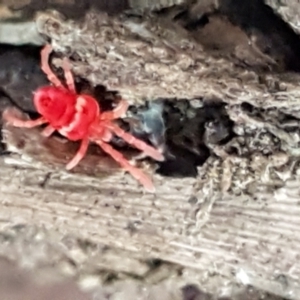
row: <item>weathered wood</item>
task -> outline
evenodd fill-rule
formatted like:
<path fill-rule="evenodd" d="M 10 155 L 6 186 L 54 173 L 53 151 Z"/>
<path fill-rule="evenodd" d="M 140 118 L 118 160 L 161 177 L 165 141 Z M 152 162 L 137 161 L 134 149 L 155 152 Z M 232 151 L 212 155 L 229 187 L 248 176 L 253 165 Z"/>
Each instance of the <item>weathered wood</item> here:
<path fill-rule="evenodd" d="M 46 253 L 41 261 L 50 264 L 67 257 L 69 262 L 62 272 L 78 276 L 110 270 L 123 276 L 135 276 L 151 283 L 166 281 L 177 285 L 195 282 L 208 291 L 219 294 L 237 282 L 242 282 L 282 296 L 298 299 L 300 295 L 298 280 L 300 273 L 298 260 L 300 243 L 296 233 L 299 229 L 299 174 L 298 149 L 299 133 L 287 130 L 275 119 L 281 113 L 299 118 L 299 75 L 265 73 L 260 68 L 272 65 L 274 61 L 260 51 L 253 40 L 236 27 L 232 27 L 240 41 L 232 47 L 235 59 L 207 51 L 195 34 L 190 34 L 166 17 L 148 15 L 141 21 L 126 17 L 112 18 L 104 14 L 90 12 L 83 21 L 75 21 L 43 13 L 36 18 L 39 31 L 50 38 L 54 49 L 66 56 L 73 56 L 72 69 L 75 74 L 89 80 L 93 85 L 101 84 L 111 90 L 116 90 L 132 104 L 142 104 L 144 100 L 158 97 L 175 98 L 219 98 L 228 104 L 227 110 L 239 138 L 251 135 L 249 145 L 257 142 L 256 132 L 264 131 L 276 138 L 279 145 L 268 157 L 261 154 L 259 147 L 248 157 L 228 154 L 225 147 L 213 147 L 213 154 L 199 170 L 198 178 L 175 179 L 165 178 L 154 173 L 155 165 L 139 163 L 143 168 L 153 176 L 157 191 L 156 195 L 145 194 L 137 182 L 118 168 L 112 160 L 94 149 L 71 174 L 63 170 L 64 165 L 74 153 L 75 145 L 54 138 L 44 140 L 37 130 L 27 130 L 5 127 L 5 137 L 9 150 L 18 154 L 1 157 L 0 215 L 3 238 L 10 241 L 0 245 L 1 252 L 24 263 L 35 253 L 29 246 L 42 236 L 39 250 L 44 248 L 48 238 L 56 251 Z M 277 110 L 278 114 L 259 119 L 242 112 L 239 104 L 244 102 L 260 108 Z M 169 269 L 153 275 L 148 259 L 161 259 Z M 17 238 L 16 230 L 22 226 L 26 228 L 20 235 L 37 228 L 25 243 L 21 237 Z M 246 62 L 259 68 L 250 70 L 236 63 L 246 58 Z M 53 64 L 60 67 L 61 59 L 55 58 Z M 26 249 L 27 255 L 17 252 L 19 248 Z M 85 241 L 89 246 L 81 246 L 79 241 Z M 44 237 L 40 232 L 42 228 L 46 228 Z M 32 266 L 41 262 L 36 258 Z"/>
<path fill-rule="evenodd" d="M 100 178 L 79 174 L 69 174 L 62 169 L 65 158 L 58 162 L 53 159 L 59 152 L 52 152 L 50 158 L 47 143 L 43 143 L 39 130 L 26 130 L 8 127 L 5 130 L 6 141 L 11 149 L 24 155 L 22 160 L 19 155 L 1 157 L 0 164 L 1 183 L 0 188 L 1 209 L 0 216 L 2 229 L 23 224 L 42 227 L 58 232 L 61 237 L 75 236 L 96 245 L 104 245 L 117 251 L 117 255 L 112 252 L 94 251 L 92 256 L 72 254 L 72 249 L 63 251 L 74 261 L 83 257 L 82 268 L 106 269 L 144 276 L 148 273 L 145 261 L 151 258 L 157 258 L 175 265 L 184 270 L 180 278 L 181 283 L 200 282 L 208 291 L 221 292 L 228 279 L 231 283 L 241 281 L 285 297 L 300 298 L 300 291 L 297 279 L 300 275 L 299 254 L 300 243 L 296 233 L 300 230 L 299 204 L 299 177 L 287 181 L 285 186 L 272 193 L 258 192 L 254 202 L 253 197 L 245 195 L 237 197 L 227 193 L 221 194 L 213 190 L 212 182 L 201 183 L 198 179 L 166 179 L 157 175 L 153 175 L 157 191 L 155 195 L 145 194 L 135 181 L 129 176 L 119 172 Z M 96 169 L 92 159 L 89 157 L 83 161 L 83 172 Z M 52 137 L 50 143 L 58 147 L 61 142 Z M 287 285 L 279 283 L 283 275 L 286 279 Z M 53 167 L 46 166 L 49 158 Z M 219 281 L 212 275 L 217 273 Z M 30 162 L 26 157 L 35 158 Z"/>
<path fill-rule="evenodd" d="M 195 42 L 195 37 L 174 22 L 170 22 L 166 16 L 161 17 L 153 16 L 147 17 L 141 22 L 125 18 L 111 18 L 104 14 L 89 12 L 82 23 L 70 20 L 66 21 L 55 15 L 41 14 L 37 17 L 38 30 L 50 38 L 53 48 L 67 56 L 73 55 L 76 59 L 72 61 L 72 69 L 75 74 L 84 78 L 95 85 L 103 85 L 109 90 L 116 90 L 132 104 L 143 104 L 145 99 L 162 98 L 190 99 L 201 98 L 208 99 L 217 98 L 229 104 L 236 104 L 246 102 L 259 107 L 267 108 L 277 106 L 283 111 L 294 114 L 298 114 L 299 108 L 299 75 L 266 73 L 237 66 L 235 62 L 219 55 L 215 56 L 206 51 L 199 41 Z M 239 59 L 249 58 L 258 67 L 266 67 L 270 65 L 270 58 L 262 53 L 248 37 L 244 36 L 241 44 L 233 45 L 235 54 L 244 53 Z M 56 58 L 53 62 L 56 66 L 61 66 L 61 59 Z"/>

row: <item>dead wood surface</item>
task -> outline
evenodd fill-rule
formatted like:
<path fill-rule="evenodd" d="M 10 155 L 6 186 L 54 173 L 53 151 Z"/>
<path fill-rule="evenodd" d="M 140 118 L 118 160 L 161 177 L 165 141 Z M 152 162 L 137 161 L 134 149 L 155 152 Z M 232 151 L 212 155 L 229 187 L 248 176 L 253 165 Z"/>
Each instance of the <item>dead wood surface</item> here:
<path fill-rule="evenodd" d="M 23 261 L 26 267 L 26 261 L 34 267 L 39 264 L 57 264 L 61 258 L 49 255 L 47 247 L 38 254 L 36 243 L 43 247 L 47 235 L 43 235 L 31 245 L 19 244 L 19 249 L 12 246 L 14 238 L 9 238 L 9 228 L 14 231 L 33 226 L 46 229 L 53 233 L 57 244 L 53 243 L 67 259 L 69 266 L 65 266 L 66 273 L 70 272 L 78 276 L 84 272 L 92 274 L 105 270 L 146 278 L 146 282 L 168 282 L 173 278 L 177 285 L 196 282 L 210 292 L 221 294 L 241 282 L 281 296 L 298 299 L 300 295 L 298 280 L 300 275 L 299 254 L 299 240 L 296 234 L 300 228 L 299 209 L 299 190 L 298 177 L 287 181 L 285 186 L 272 193 L 261 192 L 256 194 L 256 199 L 248 195 L 238 196 L 216 192 L 208 181 L 205 185 L 198 180 L 184 179 L 165 179 L 157 175 L 153 175 L 157 191 L 155 195 L 145 194 L 132 178 L 119 172 L 107 177 L 100 178 L 79 174 L 71 174 L 63 171 L 63 164 L 67 158 L 53 164 L 53 158 L 43 150 L 44 145 L 39 131 L 25 130 L 7 127 L 5 131 L 5 138 L 10 150 L 18 151 L 23 157 L 18 155 L 1 157 L 1 182 L 0 189 L 1 209 L 0 213 L 1 229 L 8 231 L 8 243 L 1 244 L 0 250 L 6 256 Z M 149 259 L 159 259 L 169 264 L 167 270 L 150 273 Z M 84 171 L 97 168 L 86 159 L 83 163 Z M 74 240 L 89 241 L 79 246 Z M 59 145 L 60 142 L 53 137 L 51 143 Z M 59 155 L 59 151 L 50 153 L 53 157 Z M 28 255 L 32 250 L 28 251 L 32 246 L 35 254 Z M 52 161 L 52 167 L 47 166 L 48 161 Z M 33 154 L 37 144 L 40 148 Z M 31 257 L 36 255 L 35 259 L 30 262 Z M 282 283 L 282 276 L 286 279 Z M 22 254 L 23 249 L 27 255 Z"/>
<path fill-rule="evenodd" d="M 224 147 L 213 147 L 211 156 L 199 170 L 199 176 L 194 179 L 173 179 L 154 174 L 155 166 L 145 163 L 139 165 L 153 176 L 157 191 L 155 195 L 145 194 L 136 181 L 121 170 L 108 158 L 95 151 L 90 153 L 73 173 L 64 172 L 63 166 L 75 152 L 75 145 L 54 138 L 45 141 L 36 130 L 22 130 L 6 127 L 4 133 L 8 149 L 17 154 L 1 157 L 1 174 L 0 197 L 2 204 L 0 215 L 3 241 L 0 251 L 28 268 L 47 271 L 55 265 L 62 276 L 75 277 L 83 287 L 95 287 L 114 276 L 121 280 L 136 278 L 150 284 L 163 283 L 177 291 L 179 286 L 193 282 L 215 295 L 235 294 L 240 283 L 293 299 L 300 299 L 299 276 L 299 239 L 297 235 L 300 226 L 299 211 L 299 131 L 291 132 L 278 121 L 278 115 L 285 114 L 299 119 L 300 99 L 299 78 L 297 74 L 262 71 L 265 67 L 285 68 L 283 60 L 276 61 L 262 52 L 253 39 L 236 26 L 230 25 L 235 35 L 228 40 L 223 34 L 227 27 L 218 33 L 224 47 L 220 52 L 207 50 L 216 44 L 213 38 L 207 40 L 206 36 L 229 22 L 223 18 L 213 17 L 207 32 L 188 33 L 165 16 L 147 15 L 143 21 L 125 17 L 110 18 L 106 14 L 90 11 L 82 21 L 67 20 L 55 14 L 42 13 L 37 18 L 38 30 L 50 39 L 54 49 L 61 54 L 72 57 L 72 71 L 78 76 L 85 78 L 95 85 L 103 85 L 109 90 L 116 90 L 133 105 L 143 104 L 146 98 L 201 99 L 207 100 L 217 98 L 226 103 L 228 114 L 239 136 L 228 144 L 245 142 L 253 145 L 257 143 L 270 144 L 274 149 L 266 156 L 259 147 L 248 157 L 244 155 L 242 146 L 238 155 L 229 155 Z M 258 118 L 244 112 L 241 108 L 242 103 L 252 104 L 254 108 L 276 113 Z M 149 260 L 163 261 L 159 268 L 153 268 Z M 62 58 L 54 58 L 54 66 L 60 66 Z M 265 140 L 257 134 L 261 132 L 266 134 Z"/>

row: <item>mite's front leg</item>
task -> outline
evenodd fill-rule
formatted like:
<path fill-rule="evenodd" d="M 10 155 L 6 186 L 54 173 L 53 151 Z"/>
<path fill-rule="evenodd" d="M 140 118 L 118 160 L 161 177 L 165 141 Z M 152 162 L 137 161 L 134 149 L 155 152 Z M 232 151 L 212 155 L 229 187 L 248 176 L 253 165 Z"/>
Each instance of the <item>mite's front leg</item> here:
<path fill-rule="evenodd" d="M 5 121 L 9 124 L 15 127 L 32 128 L 38 126 L 39 126 L 48 122 L 44 117 L 41 117 L 35 120 L 22 120 L 21 117 L 19 117 L 21 114 L 17 109 L 13 108 L 9 108 L 4 111 L 2 116 Z"/>
<path fill-rule="evenodd" d="M 67 164 L 66 168 L 67 170 L 71 170 L 73 168 L 82 160 L 85 155 L 86 154 L 89 143 L 89 139 L 88 138 L 81 140 L 81 144 L 79 149 L 76 154 L 71 161 Z"/>
<path fill-rule="evenodd" d="M 58 87 L 64 87 L 60 80 L 58 78 L 51 69 L 49 65 L 49 60 L 50 54 L 52 51 L 52 46 L 49 44 L 48 44 L 42 49 L 41 54 L 41 68 L 43 71 L 47 76 L 48 80 Z"/>
<path fill-rule="evenodd" d="M 116 125 L 112 123 L 106 124 L 107 128 L 108 128 L 118 136 L 125 140 L 128 144 L 130 144 L 134 146 L 138 149 L 142 151 L 147 155 L 158 161 L 164 161 L 164 157 L 162 153 L 161 153 L 156 149 L 154 147 L 150 146 L 141 140 L 140 140 L 129 134 L 120 128 Z"/>
<path fill-rule="evenodd" d="M 155 188 L 151 179 L 139 169 L 131 165 L 121 153 L 117 151 L 112 147 L 108 144 L 102 141 L 99 140 L 95 142 L 102 148 L 102 150 L 108 154 L 117 162 L 127 171 L 138 181 L 141 183 L 148 192 L 153 193 L 155 192 Z"/>
<path fill-rule="evenodd" d="M 52 125 L 48 125 L 42 132 L 42 134 L 44 137 L 48 137 L 52 135 L 55 131 L 55 128 L 52 127 Z"/>
<path fill-rule="evenodd" d="M 103 112 L 100 117 L 101 120 L 104 120 L 109 121 L 115 119 L 117 119 L 121 117 L 125 114 L 128 109 L 129 105 L 127 101 L 123 100 L 120 101 L 120 102 L 114 110 L 112 111 Z"/>

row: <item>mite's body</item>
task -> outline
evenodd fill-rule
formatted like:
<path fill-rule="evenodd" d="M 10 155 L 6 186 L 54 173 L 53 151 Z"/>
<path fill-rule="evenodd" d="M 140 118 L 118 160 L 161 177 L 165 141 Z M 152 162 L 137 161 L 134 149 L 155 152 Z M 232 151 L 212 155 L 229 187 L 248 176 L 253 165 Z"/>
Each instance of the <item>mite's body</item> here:
<path fill-rule="evenodd" d="M 48 62 L 49 55 L 52 50 L 51 46 L 47 45 L 42 51 L 42 69 L 47 74 L 48 78 L 54 85 L 42 87 L 35 91 L 33 101 L 36 108 L 41 117 L 35 120 L 31 120 L 25 121 L 18 118 L 8 109 L 3 114 L 4 119 L 14 126 L 31 128 L 37 126 L 48 123 L 47 127 L 43 131 L 43 136 L 49 136 L 56 131 L 70 140 L 75 141 L 81 141 L 80 148 L 72 160 L 67 165 L 67 169 L 69 170 L 75 167 L 85 155 L 90 141 L 97 143 L 104 151 L 110 155 L 125 169 L 134 177 L 141 182 L 148 191 L 155 191 L 152 181 L 143 172 L 129 163 L 120 152 L 117 151 L 108 144 L 114 134 L 122 138 L 128 143 L 134 146 L 153 158 L 157 160 L 163 160 L 163 156 L 159 151 L 124 131 L 111 121 L 120 117 L 128 110 L 128 104 L 123 99 L 120 103 L 113 111 L 101 112 L 98 102 L 92 96 L 83 94 L 77 96 L 73 79 L 67 59 L 62 63 L 68 88 L 62 84 L 49 67 Z"/>

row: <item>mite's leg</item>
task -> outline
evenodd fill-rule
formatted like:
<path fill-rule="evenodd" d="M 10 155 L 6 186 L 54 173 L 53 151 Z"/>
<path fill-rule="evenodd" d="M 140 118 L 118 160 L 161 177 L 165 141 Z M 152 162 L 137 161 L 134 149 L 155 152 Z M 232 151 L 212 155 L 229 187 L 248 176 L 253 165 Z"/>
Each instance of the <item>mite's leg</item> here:
<path fill-rule="evenodd" d="M 119 118 L 126 113 L 127 110 L 129 105 L 127 101 L 123 100 L 121 100 L 117 107 L 112 111 L 104 112 L 101 114 L 100 119 L 103 120 L 110 120 Z"/>
<path fill-rule="evenodd" d="M 42 131 L 42 135 L 45 137 L 48 137 L 52 135 L 54 133 L 55 129 L 56 128 L 54 128 L 50 125 L 49 125 Z"/>
<path fill-rule="evenodd" d="M 138 149 L 142 151 L 147 155 L 158 161 L 162 161 L 164 160 L 164 156 L 158 150 L 144 142 L 136 138 L 130 134 L 126 132 L 116 125 L 112 123 L 107 125 L 107 127 L 111 130 L 118 136 L 125 140 L 128 144 L 130 144 L 134 146 Z"/>
<path fill-rule="evenodd" d="M 34 127 L 39 126 L 48 122 L 44 117 L 41 117 L 35 120 L 23 120 L 16 115 L 17 112 L 14 112 L 14 109 L 9 109 L 8 107 L 3 113 L 3 118 L 6 122 L 15 127 L 33 128 Z"/>
<path fill-rule="evenodd" d="M 73 74 L 72 76 L 70 64 L 67 58 L 64 58 L 63 61 L 63 68 L 66 81 L 68 87 L 70 91 L 76 93 L 76 91 L 74 81 Z"/>
<path fill-rule="evenodd" d="M 66 168 L 67 170 L 71 170 L 73 168 L 82 160 L 85 155 L 86 154 L 89 143 L 89 139 L 88 138 L 81 140 L 81 144 L 79 149 L 76 154 L 71 161 L 67 164 Z"/>
<path fill-rule="evenodd" d="M 108 154 L 116 161 L 126 170 L 138 181 L 143 185 L 148 192 L 155 192 L 155 188 L 150 178 L 139 169 L 131 165 L 121 153 L 117 151 L 108 144 L 104 142 L 100 141 L 96 141 L 96 142 L 103 150 L 105 152 Z"/>
<path fill-rule="evenodd" d="M 50 53 L 52 52 L 52 46 L 49 44 L 48 44 L 42 49 L 41 54 L 41 68 L 46 75 L 50 82 L 52 82 L 55 86 L 62 87 L 63 87 L 63 85 L 56 75 L 53 72 L 50 67 L 48 62 L 49 60 Z"/>

